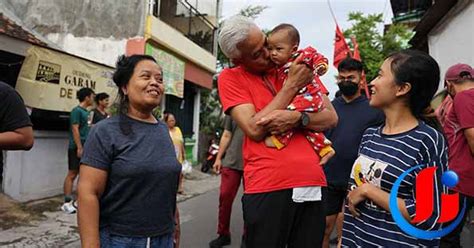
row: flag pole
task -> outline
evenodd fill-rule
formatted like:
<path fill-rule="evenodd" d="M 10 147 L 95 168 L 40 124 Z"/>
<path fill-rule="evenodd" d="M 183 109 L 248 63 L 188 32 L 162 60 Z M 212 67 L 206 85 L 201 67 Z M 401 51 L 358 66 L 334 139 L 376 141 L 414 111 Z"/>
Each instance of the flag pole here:
<path fill-rule="evenodd" d="M 334 21 L 335 21 L 336 25 L 338 24 L 334 13 L 331 5 L 330 0 L 327 0 L 327 2 L 329 9 Z"/>

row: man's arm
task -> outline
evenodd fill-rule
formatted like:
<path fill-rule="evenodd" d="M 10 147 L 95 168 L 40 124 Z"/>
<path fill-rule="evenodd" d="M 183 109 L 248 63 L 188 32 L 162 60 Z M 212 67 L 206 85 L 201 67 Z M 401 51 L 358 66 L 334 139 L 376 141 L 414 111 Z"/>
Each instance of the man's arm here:
<path fill-rule="evenodd" d="M 82 153 L 83 149 L 82 144 L 80 139 L 79 124 L 72 124 L 71 128 L 72 128 L 73 139 L 76 145 L 77 149 L 77 155 L 79 158 L 82 157 Z"/>
<path fill-rule="evenodd" d="M 260 141 L 264 139 L 268 131 L 265 126 L 258 125 L 257 122 L 275 110 L 281 109 L 285 109 L 294 97 L 300 88 L 304 87 L 312 78 L 312 72 L 306 65 L 302 63 L 302 56 L 300 56 L 291 64 L 287 79 L 282 88 L 267 106 L 257 113 L 253 104 L 243 104 L 233 107 L 230 111 L 231 116 L 246 135 L 253 140 Z"/>
<path fill-rule="evenodd" d="M 323 95 L 323 99 L 325 108 L 321 111 L 316 113 L 307 113 L 310 118 L 310 122 L 307 128 L 316 131 L 321 132 L 331 128 L 333 128 L 337 125 L 338 121 L 338 116 L 332 104 L 327 95 Z"/>
<path fill-rule="evenodd" d="M 222 165 L 222 157 L 224 153 L 225 153 L 232 138 L 232 134 L 230 131 L 226 130 L 225 129 L 219 143 L 219 148 L 218 153 L 216 156 L 216 158 L 213 168 L 216 173 L 220 173 L 220 172 Z"/>
<path fill-rule="evenodd" d="M 285 132 L 299 125 L 299 121 L 301 117 L 301 113 L 297 111 L 281 110 L 275 110 L 268 115 L 259 120 L 257 124 L 263 126 L 268 130 L 274 135 L 277 135 Z M 338 116 L 328 97 L 324 94 L 323 99 L 325 107 L 322 111 L 315 113 L 307 113 L 310 119 L 310 122 L 306 128 L 317 131 L 323 131 L 332 128 L 336 126 L 338 121 Z"/>
<path fill-rule="evenodd" d="M 472 128 L 468 128 L 464 130 L 464 134 L 468 143 L 471 153 L 474 157 L 474 127 Z"/>
<path fill-rule="evenodd" d="M 33 130 L 31 126 L 27 126 L 25 127 L 19 128 L 12 131 L 8 131 L 6 132 L 0 133 L 0 149 L 7 150 L 30 150 L 32 147 L 34 142 L 33 135 Z"/>
<path fill-rule="evenodd" d="M 285 89 L 283 88 L 267 106 L 259 112 L 257 113 L 253 104 L 242 104 L 235 107 L 231 109 L 230 113 L 232 117 L 237 123 L 238 125 L 247 136 L 253 140 L 257 141 L 261 141 L 267 136 L 268 130 L 266 126 L 257 124 L 262 118 L 269 114 L 274 110 L 283 109 L 290 103 L 291 99 L 296 95 L 297 89 Z"/>
<path fill-rule="evenodd" d="M 18 93 L 11 87 L 0 81 L 0 107 L 1 105 L 0 114 L 0 124 L 2 131 L 0 134 L 0 149 L 9 150 L 29 150 L 33 145 L 33 131 L 31 122 L 23 101 Z"/>

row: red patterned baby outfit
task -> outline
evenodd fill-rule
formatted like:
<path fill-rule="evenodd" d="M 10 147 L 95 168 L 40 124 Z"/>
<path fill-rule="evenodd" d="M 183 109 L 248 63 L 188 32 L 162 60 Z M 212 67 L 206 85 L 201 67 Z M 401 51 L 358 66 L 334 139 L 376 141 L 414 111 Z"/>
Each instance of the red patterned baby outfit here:
<path fill-rule="evenodd" d="M 287 108 L 289 110 L 303 112 L 320 112 L 324 106 L 321 89 L 322 82 L 320 81 L 319 77 L 327 72 L 328 66 L 328 60 L 321 54 L 316 51 L 317 50 L 310 46 L 297 52 L 291 57 L 287 63 L 277 70 L 278 76 L 278 80 L 286 80 L 288 71 L 291 64 L 301 53 L 303 56 L 303 62 L 311 68 L 313 68 L 313 72 L 314 76 L 312 81 L 308 83 L 305 87 L 301 89 Z M 330 141 L 322 133 L 311 130 L 303 130 L 305 136 L 317 153 L 322 157 L 332 150 Z M 293 135 L 294 131 L 291 130 L 279 135 L 271 137 L 274 145 L 279 149 L 281 149 L 287 145 Z"/>

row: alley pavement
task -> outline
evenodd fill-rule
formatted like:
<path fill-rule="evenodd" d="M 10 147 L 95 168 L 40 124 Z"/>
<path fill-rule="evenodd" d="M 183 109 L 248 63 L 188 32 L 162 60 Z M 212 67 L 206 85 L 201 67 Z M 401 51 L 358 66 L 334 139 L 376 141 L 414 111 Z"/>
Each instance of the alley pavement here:
<path fill-rule="evenodd" d="M 54 247 L 79 248 L 80 244 L 76 218 L 76 214 L 66 214 L 59 210 L 63 197 L 55 197 L 23 204 L 16 203 L 0 193 L 0 247 Z M 216 236 L 218 200 L 218 189 L 220 181 L 220 177 L 202 173 L 194 169 L 191 174 L 186 176 L 184 183 L 184 195 L 179 195 L 178 199 L 181 217 L 182 239 L 182 248 L 199 248 L 208 247 L 208 242 Z M 239 247 L 243 223 L 241 209 L 240 199 L 242 191 L 234 202 L 231 226 L 232 234 L 232 245 L 228 248 Z M 463 247 L 474 247 L 474 225 L 467 224 L 463 230 L 461 240 Z M 471 214 L 471 220 L 474 220 L 474 210 Z"/>
<path fill-rule="evenodd" d="M 15 202 L 4 195 L 0 195 L 0 247 L 80 247 L 79 236 L 77 224 L 76 214 L 66 214 L 59 209 L 62 203 L 62 197 L 57 197 L 21 204 Z M 212 190 L 218 188 L 220 181 L 220 177 L 202 173 L 197 170 L 193 170 L 191 174 L 187 175 L 183 185 L 184 187 L 184 195 L 178 195 L 177 201 L 181 202 Z"/>

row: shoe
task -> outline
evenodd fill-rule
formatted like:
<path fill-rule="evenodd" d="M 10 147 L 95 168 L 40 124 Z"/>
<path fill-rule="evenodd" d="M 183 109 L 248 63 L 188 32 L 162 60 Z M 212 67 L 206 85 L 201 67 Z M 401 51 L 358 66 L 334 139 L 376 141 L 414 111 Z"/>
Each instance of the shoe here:
<path fill-rule="evenodd" d="M 219 235 L 219 237 L 213 240 L 209 243 L 209 247 L 212 248 L 219 248 L 224 246 L 229 245 L 231 244 L 231 240 L 230 236 L 226 235 Z"/>
<path fill-rule="evenodd" d="M 62 211 L 69 214 L 73 214 L 77 212 L 77 206 L 75 201 L 69 201 L 71 202 L 67 202 L 62 205 L 61 208 Z"/>

